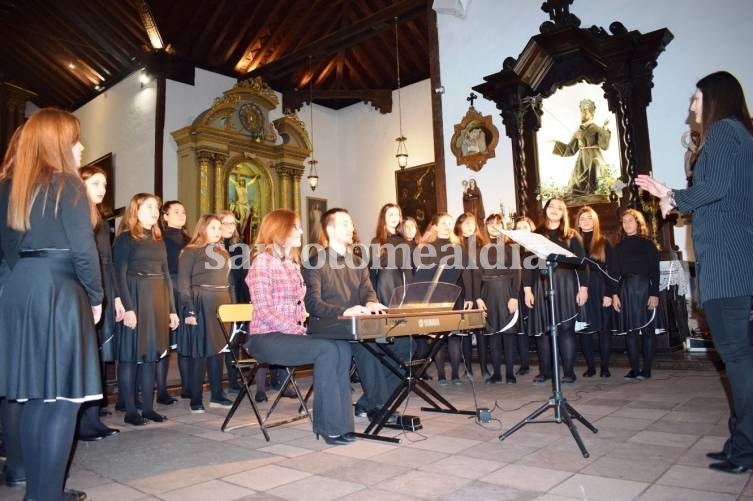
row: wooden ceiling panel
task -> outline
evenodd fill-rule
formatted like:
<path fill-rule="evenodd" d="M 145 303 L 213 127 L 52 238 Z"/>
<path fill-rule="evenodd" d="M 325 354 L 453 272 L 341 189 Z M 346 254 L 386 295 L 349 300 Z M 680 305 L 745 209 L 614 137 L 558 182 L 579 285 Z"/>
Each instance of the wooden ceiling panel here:
<path fill-rule="evenodd" d="M 146 0 L 164 43 L 171 44 L 178 56 L 189 59 L 195 66 L 240 78 L 262 76 L 279 92 L 294 92 L 308 74 L 311 56 L 315 73 L 313 81 L 323 100 L 322 104 L 336 108 L 376 94 L 387 109 L 383 92 L 396 88 L 394 33 L 394 17 L 400 21 L 401 83 L 407 85 L 429 77 L 427 18 L 431 0 Z M 139 13 L 140 0 L 0 0 L 0 26 L 5 36 L 0 52 L 0 79 L 37 92 L 36 104 L 73 108 L 81 106 L 99 93 L 93 88 L 99 81 L 106 88 L 147 63 L 152 49 Z"/>

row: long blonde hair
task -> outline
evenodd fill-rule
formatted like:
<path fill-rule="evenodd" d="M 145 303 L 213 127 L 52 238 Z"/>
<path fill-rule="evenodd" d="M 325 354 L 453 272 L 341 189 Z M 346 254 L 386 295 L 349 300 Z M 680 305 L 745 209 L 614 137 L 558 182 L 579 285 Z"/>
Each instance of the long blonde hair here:
<path fill-rule="evenodd" d="M 12 168 L 9 173 L 12 183 L 8 206 L 8 224 L 13 230 L 24 231 L 30 229 L 30 217 L 32 205 L 41 191 L 45 201 L 48 195 L 53 175 L 57 173 L 69 174 L 57 184 L 54 210 L 57 215 L 64 185 L 69 182 L 80 183 L 82 196 L 87 193 L 77 172 L 77 167 L 72 148 L 80 139 L 80 124 L 77 118 L 70 113 L 54 108 L 44 108 L 35 112 L 24 125 L 20 133 Z M 97 222 L 89 198 L 85 196 L 93 226 Z"/>

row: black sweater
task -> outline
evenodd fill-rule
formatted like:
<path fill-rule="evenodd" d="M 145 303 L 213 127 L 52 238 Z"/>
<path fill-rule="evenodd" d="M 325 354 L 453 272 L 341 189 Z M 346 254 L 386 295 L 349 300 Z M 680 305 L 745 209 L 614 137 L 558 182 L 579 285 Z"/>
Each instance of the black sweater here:
<path fill-rule="evenodd" d="M 620 277 L 626 274 L 637 274 L 646 276 L 650 279 L 649 288 L 649 295 L 654 296 L 658 296 L 659 292 L 659 255 L 655 246 L 651 240 L 637 235 L 628 236 L 616 246 L 614 263 L 610 268 L 610 274 L 615 277 Z"/>

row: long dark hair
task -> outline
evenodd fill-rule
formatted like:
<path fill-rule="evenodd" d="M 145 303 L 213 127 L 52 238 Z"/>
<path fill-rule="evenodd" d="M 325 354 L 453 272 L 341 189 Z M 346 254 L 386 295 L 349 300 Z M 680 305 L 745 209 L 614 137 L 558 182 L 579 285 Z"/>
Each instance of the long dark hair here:
<path fill-rule="evenodd" d="M 564 241 L 569 240 L 576 233 L 570 226 L 569 219 L 569 215 L 566 202 L 560 198 L 555 197 L 549 199 L 545 204 L 543 210 L 543 216 L 539 225 L 536 229 L 535 232 L 546 235 L 549 230 L 547 223 L 547 216 L 546 211 L 552 201 L 556 200 L 561 202 L 564 206 L 563 215 L 559 225 L 559 231 L 561 240 Z"/>
<path fill-rule="evenodd" d="M 753 127 L 742 87 L 737 79 L 727 71 L 720 71 L 708 75 L 699 80 L 695 85 L 702 92 L 702 145 L 705 141 L 706 135 L 713 124 L 722 119 L 732 117 L 737 119 L 745 126 L 749 133 L 753 136 Z"/>

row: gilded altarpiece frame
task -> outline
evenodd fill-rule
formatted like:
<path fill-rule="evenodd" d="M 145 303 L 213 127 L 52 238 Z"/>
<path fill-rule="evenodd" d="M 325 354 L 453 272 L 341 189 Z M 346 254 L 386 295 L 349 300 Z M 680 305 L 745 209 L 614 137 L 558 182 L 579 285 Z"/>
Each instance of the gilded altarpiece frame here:
<path fill-rule="evenodd" d="M 178 146 L 178 194 L 187 211 L 189 226 L 202 214 L 230 210 L 234 211 L 239 220 L 239 229 L 257 224 L 266 213 L 277 208 L 287 208 L 301 214 L 301 179 L 304 173 L 304 162 L 311 152 L 311 143 L 305 125 L 295 113 L 285 113 L 280 119 L 269 121 L 269 112 L 279 106 L 279 100 L 273 90 L 258 77 L 240 82 L 215 100 L 211 107 L 199 115 L 190 126 L 174 131 L 172 135 Z M 239 200 L 237 193 L 244 190 L 246 195 Z"/>

